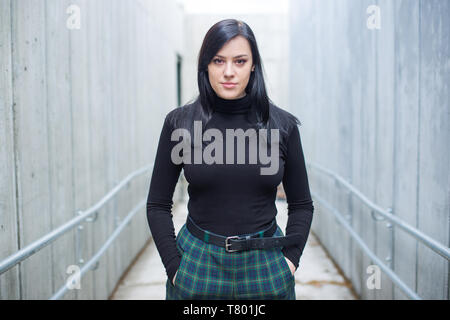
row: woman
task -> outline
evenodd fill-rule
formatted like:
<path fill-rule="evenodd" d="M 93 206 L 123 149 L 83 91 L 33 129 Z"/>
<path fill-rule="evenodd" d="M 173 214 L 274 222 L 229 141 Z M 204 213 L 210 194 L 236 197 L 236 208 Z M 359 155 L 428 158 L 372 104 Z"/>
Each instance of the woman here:
<path fill-rule="evenodd" d="M 314 208 L 312 203 L 298 127 L 299 119 L 271 103 L 266 92 L 261 61 L 253 31 L 246 23 L 231 18 L 214 24 L 205 36 L 199 55 L 198 66 L 198 79 L 199 95 L 194 102 L 172 110 L 166 116 L 160 137 L 147 202 L 147 214 L 149 227 L 168 276 L 166 284 L 166 299 L 295 299 L 295 272 L 309 233 Z M 171 213 L 173 193 L 182 168 L 189 184 L 188 218 L 176 237 Z M 274 219 L 277 213 L 275 201 L 278 186 L 282 181 L 288 204 L 288 218 L 285 237 Z M 258 140 L 258 153 L 252 142 Z M 237 136 L 238 146 L 233 145 Z"/>

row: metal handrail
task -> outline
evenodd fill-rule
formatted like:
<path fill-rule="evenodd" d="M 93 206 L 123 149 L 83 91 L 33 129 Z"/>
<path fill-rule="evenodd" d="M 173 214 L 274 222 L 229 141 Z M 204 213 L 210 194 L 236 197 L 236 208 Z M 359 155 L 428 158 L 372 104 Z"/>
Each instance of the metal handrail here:
<path fill-rule="evenodd" d="M 416 300 L 421 300 L 422 298 L 402 281 L 394 271 L 385 264 L 372 252 L 361 238 L 350 225 L 340 213 L 314 192 L 311 192 L 312 196 L 318 200 L 334 214 L 338 220 L 347 230 L 366 254 L 370 257 L 401 290 L 410 298 Z"/>
<path fill-rule="evenodd" d="M 445 246 L 419 230 L 408 224 L 401 219 L 392 214 L 375 204 L 371 201 L 364 195 L 352 185 L 344 179 L 339 175 L 327 169 L 320 165 L 311 162 L 307 162 L 307 166 L 314 168 L 327 174 L 346 187 L 350 191 L 354 194 L 364 203 L 373 210 L 383 216 L 391 222 L 400 228 L 405 231 L 437 253 L 448 260 L 450 260 L 450 248 Z"/>
<path fill-rule="evenodd" d="M 30 256 L 36 253 L 56 240 L 70 230 L 82 223 L 84 219 L 88 219 L 91 215 L 95 213 L 109 201 L 113 198 L 114 195 L 130 182 L 134 178 L 148 171 L 153 167 L 154 162 L 131 173 L 126 177 L 101 199 L 101 200 L 91 207 L 84 211 L 78 211 L 79 215 L 66 223 L 47 234 L 0 262 L 0 275 Z"/>
<path fill-rule="evenodd" d="M 92 258 L 88 261 L 86 263 L 80 270 L 78 276 L 80 280 L 89 269 L 93 268 L 98 261 L 108 248 L 113 242 L 121 232 L 124 228 L 131 220 L 136 213 L 143 207 L 144 207 L 146 203 L 146 199 L 144 199 L 126 216 L 119 226 L 115 229 L 113 233 L 107 240 L 103 245 Z M 60 287 L 60 289 L 48 300 L 53 300 L 60 299 L 69 289 L 67 283 Z"/>

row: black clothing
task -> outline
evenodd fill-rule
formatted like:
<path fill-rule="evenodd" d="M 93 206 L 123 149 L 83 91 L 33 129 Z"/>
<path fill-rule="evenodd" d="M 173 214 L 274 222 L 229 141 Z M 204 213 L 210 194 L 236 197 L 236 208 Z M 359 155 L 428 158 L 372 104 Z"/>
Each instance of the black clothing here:
<path fill-rule="evenodd" d="M 234 160 L 231 164 L 226 162 L 227 144 L 226 129 L 241 129 L 245 131 L 251 127 L 245 115 L 251 107 L 249 95 L 233 100 L 226 100 L 215 95 L 215 110 L 203 133 L 210 128 L 220 129 L 223 139 L 223 157 L 219 156 L 223 163 L 206 164 L 204 154 L 200 165 L 194 163 L 194 152 L 191 152 L 191 162 L 178 164 L 172 162 L 171 151 L 180 141 L 171 141 L 171 134 L 174 129 L 166 115 L 159 141 L 147 201 L 147 218 L 152 235 L 168 276 L 172 280 L 179 266 L 181 257 L 176 246 L 176 239 L 171 210 L 173 193 L 182 167 L 187 181 L 189 198 L 188 207 L 189 215 L 203 229 L 225 236 L 238 235 L 257 232 L 268 227 L 277 214 L 275 203 L 278 186 L 282 181 L 288 204 L 288 220 L 285 234 L 298 233 L 305 235 L 303 241 L 297 245 L 282 248 L 283 254 L 297 267 L 309 233 L 314 208 L 310 194 L 307 175 L 298 126 L 291 125 L 285 147 L 280 143 L 277 170 L 275 174 L 261 174 L 261 168 L 268 168 L 271 164 L 261 164 L 258 154 L 257 164 L 250 163 L 248 140 L 246 138 L 244 164 L 237 162 L 238 154 L 237 142 L 234 143 Z M 169 112 L 177 112 L 180 107 Z M 190 105 L 181 108 L 189 108 L 194 106 Z M 279 108 L 271 105 L 270 108 Z"/>

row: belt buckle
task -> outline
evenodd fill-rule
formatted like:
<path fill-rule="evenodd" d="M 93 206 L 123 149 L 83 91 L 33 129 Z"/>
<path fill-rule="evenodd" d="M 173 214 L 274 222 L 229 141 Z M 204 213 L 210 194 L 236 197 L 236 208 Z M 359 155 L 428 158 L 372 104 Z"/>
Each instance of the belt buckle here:
<path fill-rule="evenodd" d="M 240 251 L 238 250 L 229 250 L 228 247 L 231 246 L 231 243 L 228 242 L 228 240 L 233 239 L 239 239 L 239 236 L 230 236 L 225 239 L 225 248 L 226 252 L 231 252 Z"/>

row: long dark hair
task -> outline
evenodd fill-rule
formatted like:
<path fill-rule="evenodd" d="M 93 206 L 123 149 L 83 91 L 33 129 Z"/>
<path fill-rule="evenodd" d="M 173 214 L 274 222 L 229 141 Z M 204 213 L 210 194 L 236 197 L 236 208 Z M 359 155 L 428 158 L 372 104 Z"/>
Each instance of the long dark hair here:
<path fill-rule="evenodd" d="M 247 117 L 252 127 L 258 130 L 263 128 L 268 130 L 268 141 L 270 141 L 270 129 L 275 128 L 280 130 L 280 143 L 283 143 L 292 125 L 302 125 L 297 117 L 282 109 L 275 106 L 273 102 L 268 97 L 265 84 L 262 63 L 255 37 L 253 32 L 249 26 L 244 22 L 236 19 L 225 19 L 216 23 L 210 28 L 206 34 L 199 52 L 198 59 L 197 79 L 198 83 L 199 95 L 192 101 L 168 114 L 168 119 L 172 124 L 174 128 L 187 128 L 193 138 L 194 134 L 194 120 L 201 120 L 203 132 L 206 125 L 211 118 L 214 111 L 214 92 L 209 81 L 208 72 L 208 66 L 213 58 L 226 42 L 238 36 L 242 36 L 248 40 L 251 50 L 253 63 L 255 68 L 244 91 L 250 96 L 251 107 Z"/>

